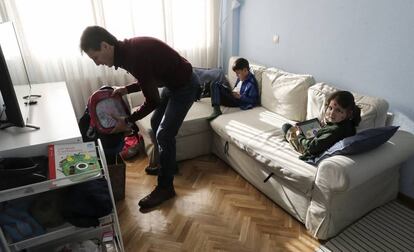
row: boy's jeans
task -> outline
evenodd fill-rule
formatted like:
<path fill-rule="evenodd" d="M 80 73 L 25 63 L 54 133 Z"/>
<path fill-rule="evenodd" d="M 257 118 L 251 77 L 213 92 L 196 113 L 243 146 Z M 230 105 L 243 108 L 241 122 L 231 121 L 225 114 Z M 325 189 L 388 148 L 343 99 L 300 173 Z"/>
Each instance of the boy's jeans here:
<path fill-rule="evenodd" d="M 212 106 L 219 106 L 221 105 L 229 107 L 236 107 L 240 106 L 240 101 L 233 96 L 230 88 L 226 86 L 219 82 L 216 82 L 211 84 L 210 90 Z"/>
<path fill-rule="evenodd" d="M 175 137 L 187 113 L 195 100 L 200 87 L 200 83 L 198 78 L 193 72 L 191 82 L 186 86 L 176 90 L 172 90 L 165 87 L 162 89 L 161 96 L 161 102 L 158 108 L 154 112 L 151 118 L 151 127 L 153 132 L 156 132 L 156 140 L 154 148 L 158 146 L 160 166 L 160 173 L 158 177 L 158 186 L 163 187 L 168 187 L 173 186 L 174 173 L 177 168 L 176 159 L 176 142 Z"/>

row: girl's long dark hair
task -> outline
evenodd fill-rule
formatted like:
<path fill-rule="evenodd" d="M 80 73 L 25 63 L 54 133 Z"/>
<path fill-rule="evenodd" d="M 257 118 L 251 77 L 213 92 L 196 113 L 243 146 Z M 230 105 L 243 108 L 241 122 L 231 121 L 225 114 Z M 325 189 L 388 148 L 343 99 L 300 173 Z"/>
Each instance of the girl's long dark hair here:
<path fill-rule="evenodd" d="M 353 123 L 356 128 L 359 124 L 361 120 L 361 109 L 355 104 L 355 100 L 353 94 L 347 91 L 337 91 L 333 93 L 330 96 L 327 101 L 326 106 L 328 106 L 331 101 L 334 100 L 343 108 L 346 110 L 351 110 L 352 114 L 351 118 L 349 118 Z"/>

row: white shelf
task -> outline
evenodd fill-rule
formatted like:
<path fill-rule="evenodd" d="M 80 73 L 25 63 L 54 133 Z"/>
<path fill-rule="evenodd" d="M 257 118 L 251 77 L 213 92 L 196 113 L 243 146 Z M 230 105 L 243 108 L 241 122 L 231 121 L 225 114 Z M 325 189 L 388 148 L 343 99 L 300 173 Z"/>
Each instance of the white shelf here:
<path fill-rule="evenodd" d="M 29 108 L 29 117 L 27 123 L 39 126 L 39 130 L 27 128 L 12 127 L 0 131 L 0 157 L 21 157 L 47 155 L 48 145 L 53 144 L 66 144 L 83 142 L 67 88 L 64 82 L 58 83 L 48 83 L 32 85 L 32 94 L 38 94 L 42 95 L 37 104 Z M 101 169 L 99 173 L 89 177 L 85 177 L 85 173 L 68 176 L 64 178 L 37 183 L 0 191 L 0 202 L 12 200 L 44 192 L 101 178 L 105 178 L 107 182 L 113 209 L 111 214 L 101 219 L 101 227 L 80 228 L 69 225 L 63 226 L 45 234 L 11 244 L 7 242 L 4 232 L 0 227 L 0 252 L 18 251 L 24 249 L 28 251 L 50 251 L 50 248 L 76 241 L 82 241 L 94 238 L 103 241 L 105 232 L 111 232 L 107 243 L 112 243 L 116 251 L 124 251 L 120 228 L 106 161 L 101 142 L 98 140 L 98 151 L 101 163 Z"/>
<path fill-rule="evenodd" d="M 69 241 L 69 237 L 73 236 L 72 239 L 77 237 L 75 236 L 82 236 L 86 239 L 91 239 L 87 237 L 91 235 L 91 238 L 97 238 L 102 239 L 104 234 L 108 232 L 114 232 L 112 225 L 112 221 L 108 222 L 108 218 L 112 220 L 112 213 L 106 217 L 101 218 L 99 222 L 104 223 L 97 227 L 84 228 L 76 227 L 70 224 L 65 224 L 57 228 L 54 228 L 50 231 L 42 235 L 31 238 L 21 241 L 14 243 L 9 244 L 8 247 L 13 251 L 17 251 L 46 244 L 50 245 L 51 242 L 61 240 L 63 237 L 65 242 Z"/>
<path fill-rule="evenodd" d="M 98 140 L 97 150 L 101 164 L 101 169 L 98 174 L 88 177 L 86 173 L 72 175 L 61 179 L 49 180 L 16 188 L 0 191 L 0 202 L 11 200 L 52 190 L 104 177 L 107 182 L 113 208 L 111 215 L 100 218 L 100 227 L 80 228 L 67 224 L 44 234 L 28 239 L 14 243 L 10 243 L 6 241 L 4 234 L 0 228 L 0 242 L 6 246 L 6 251 L 18 251 L 31 248 L 35 251 L 44 251 L 43 247 L 59 246 L 72 241 L 86 240 L 94 238 L 107 243 L 112 243 L 116 251 L 124 251 L 122 238 L 115 205 L 106 161 L 101 142 Z M 35 247 L 42 247 L 39 250 Z M 109 233 L 109 235 L 104 235 Z"/>
<path fill-rule="evenodd" d="M 51 180 L 47 180 L 39 183 L 31 184 L 23 186 L 0 191 L 0 202 L 7 201 L 40 193 L 72 185 L 104 177 L 103 176 L 102 169 L 99 173 L 93 176 L 85 178 L 85 174 L 77 174 L 69 176 L 59 179 Z M 83 178 L 83 181 L 78 178 Z"/>

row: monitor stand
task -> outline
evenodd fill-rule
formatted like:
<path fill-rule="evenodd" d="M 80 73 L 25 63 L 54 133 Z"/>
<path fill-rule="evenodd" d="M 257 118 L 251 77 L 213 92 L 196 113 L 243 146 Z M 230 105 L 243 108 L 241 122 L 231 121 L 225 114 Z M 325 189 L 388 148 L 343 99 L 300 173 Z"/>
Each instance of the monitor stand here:
<path fill-rule="evenodd" d="M 23 99 L 30 100 L 32 98 L 40 98 L 41 96 L 42 95 L 32 94 L 31 95 L 27 95 L 22 97 Z"/>
<path fill-rule="evenodd" d="M 1 130 L 11 127 L 19 127 L 21 126 L 16 126 L 15 124 L 7 122 L 8 121 L 2 120 L 0 122 L 0 130 Z M 27 124 L 26 123 L 24 127 L 36 129 L 36 130 L 40 129 L 40 127 L 33 125 Z"/>

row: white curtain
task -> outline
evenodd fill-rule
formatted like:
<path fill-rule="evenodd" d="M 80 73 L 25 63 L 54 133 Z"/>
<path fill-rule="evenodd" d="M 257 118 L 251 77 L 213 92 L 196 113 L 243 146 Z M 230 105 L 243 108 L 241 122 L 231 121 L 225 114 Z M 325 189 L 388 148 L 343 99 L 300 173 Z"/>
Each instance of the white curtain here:
<path fill-rule="evenodd" d="M 82 115 L 89 95 L 103 85 L 126 85 L 135 79 L 123 70 L 116 70 L 102 66 L 97 67 L 86 55 L 82 55 L 79 48 L 79 39 L 84 28 L 91 25 L 99 25 L 104 27 L 120 40 L 136 36 L 152 36 L 161 39 L 177 50 L 180 54 L 191 62 L 193 66 L 202 67 L 216 67 L 218 60 L 218 32 L 220 0 L 70 0 L 0 0 L 0 20 L 14 22 L 21 43 L 23 56 L 26 62 L 30 83 L 39 83 L 61 81 L 66 81 L 75 111 L 78 118 Z"/>

